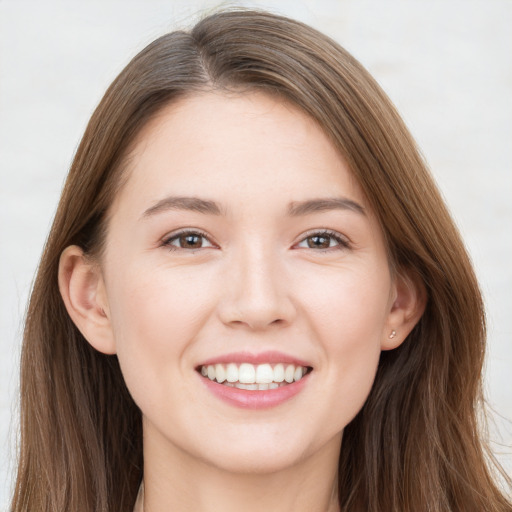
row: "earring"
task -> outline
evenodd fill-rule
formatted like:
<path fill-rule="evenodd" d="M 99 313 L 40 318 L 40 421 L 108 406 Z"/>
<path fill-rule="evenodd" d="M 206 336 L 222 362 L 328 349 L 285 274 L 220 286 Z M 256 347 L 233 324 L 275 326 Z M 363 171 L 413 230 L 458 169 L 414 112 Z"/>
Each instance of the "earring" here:
<path fill-rule="evenodd" d="M 395 330 L 392 330 L 389 336 L 389 339 L 391 339 L 395 338 L 397 333 L 396 332 Z"/>

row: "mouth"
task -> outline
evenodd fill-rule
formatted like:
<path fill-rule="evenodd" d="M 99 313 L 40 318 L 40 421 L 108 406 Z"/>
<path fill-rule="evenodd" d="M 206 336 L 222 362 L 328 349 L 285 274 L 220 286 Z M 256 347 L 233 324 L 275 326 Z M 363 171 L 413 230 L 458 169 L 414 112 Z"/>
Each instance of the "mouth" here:
<path fill-rule="evenodd" d="M 263 391 L 272 390 L 288 386 L 299 381 L 305 376 L 312 371 L 312 367 L 282 362 L 274 363 L 252 364 L 248 362 L 237 363 L 235 362 L 227 363 L 207 364 L 199 366 L 196 370 L 204 377 L 223 386 L 228 387 L 251 391 Z"/>

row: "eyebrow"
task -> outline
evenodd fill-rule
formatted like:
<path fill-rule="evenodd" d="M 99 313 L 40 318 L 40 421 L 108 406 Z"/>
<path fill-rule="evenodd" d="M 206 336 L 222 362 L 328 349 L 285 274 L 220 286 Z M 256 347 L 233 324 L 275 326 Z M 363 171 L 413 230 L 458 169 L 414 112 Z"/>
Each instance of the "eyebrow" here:
<path fill-rule="evenodd" d="M 170 210 L 184 210 L 213 215 L 222 215 L 224 210 L 219 204 L 211 200 L 196 197 L 176 196 L 169 196 L 158 201 L 143 213 L 142 218 L 146 218 L 151 217 L 156 214 Z M 337 210 L 348 210 L 360 214 L 365 215 L 365 210 L 363 206 L 351 199 L 340 197 L 333 198 L 319 198 L 302 201 L 295 201 L 290 203 L 288 207 L 288 215 L 295 217 L 308 215 L 324 211 Z"/>
<path fill-rule="evenodd" d="M 331 198 L 321 198 L 297 202 L 293 202 L 289 205 L 288 212 L 290 216 L 301 216 L 324 211 L 337 210 L 349 210 L 359 214 L 365 215 L 365 210 L 363 206 L 356 202 L 350 199 L 341 197 L 335 197 Z"/>
<path fill-rule="evenodd" d="M 159 213 L 170 210 L 183 210 L 194 211 L 199 213 L 215 215 L 221 215 L 222 211 L 219 205 L 215 202 L 210 200 L 193 197 L 169 196 L 157 202 L 143 213 L 142 218 L 147 218 Z"/>

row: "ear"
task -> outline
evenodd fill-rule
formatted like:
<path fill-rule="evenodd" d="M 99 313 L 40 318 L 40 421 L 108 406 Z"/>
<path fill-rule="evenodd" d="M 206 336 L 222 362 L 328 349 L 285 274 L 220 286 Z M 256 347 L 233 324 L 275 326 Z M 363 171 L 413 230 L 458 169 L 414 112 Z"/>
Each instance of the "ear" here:
<path fill-rule="evenodd" d="M 423 314 L 427 303 L 427 295 L 425 287 L 418 275 L 405 269 L 401 269 L 395 277 L 392 293 L 391 308 L 388 316 L 381 346 L 381 350 L 390 350 L 396 348 L 403 343 Z"/>
<path fill-rule="evenodd" d="M 86 340 L 97 350 L 106 354 L 115 354 L 116 350 L 109 312 L 105 287 L 101 271 L 98 265 L 85 256 L 81 248 L 77 246 L 68 246 L 60 256 L 58 281 L 60 292 L 69 315 Z"/>

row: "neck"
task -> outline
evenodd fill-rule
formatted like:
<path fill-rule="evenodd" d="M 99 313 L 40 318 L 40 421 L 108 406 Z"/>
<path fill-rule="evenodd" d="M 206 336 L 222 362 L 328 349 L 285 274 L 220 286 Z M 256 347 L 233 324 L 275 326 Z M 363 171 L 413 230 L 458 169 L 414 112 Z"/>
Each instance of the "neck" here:
<path fill-rule="evenodd" d="M 314 454 L 289 467 L 270 473 L 238 473 L 225 470 L 189 456 L 174 447 L 164 452 L 160 450 L 153 452 L 152 447 L 145 445 L 144 486 L 144 512 L 162 512 L 170 510 L 181 512 L 192 510 L 196 512 L 238 512 L 268 511 L 291 512 L 339 512 L 337 472 L 340 439 L 336 438 Z"/>

